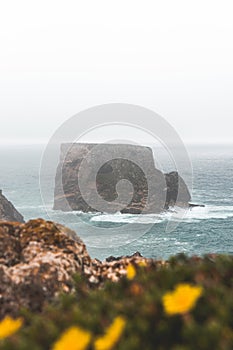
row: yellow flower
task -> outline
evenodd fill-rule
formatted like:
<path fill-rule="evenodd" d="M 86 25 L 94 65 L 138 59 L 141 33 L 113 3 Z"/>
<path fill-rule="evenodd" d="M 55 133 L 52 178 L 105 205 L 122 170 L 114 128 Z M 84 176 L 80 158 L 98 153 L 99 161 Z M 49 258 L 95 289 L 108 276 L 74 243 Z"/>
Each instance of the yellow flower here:
<path fill-rule="evenodd" d="M 114 346 L 118 341 L 122 334 L 125 327 L 126 322 L 125 319 L 120 316 L 119 316 L 117 317 L 116 317 L 112 324 L 108 327 L 104 336 L 99 337 L 95 340 L 94 347 L 95 345 L 95 350 L 109 350 L 113 348 Z"/>
<path fill-rule="evenodd" d="M 131 264 L 130 263 L 127 267 L 126 272 L 127 270 L 127 278 L 130 280 L 134 279 L 135 275 L 136 275 L 136 271 L 135 267 Z"/>
<path fill-rule="evenodd" d="M 198 286 L 193 286 L 189 284 L 184 283 L 182 284 L 178 284 L 173 292 L 167 292 L 163 297 L 163 304 L 165 311 L 168 315 L 181 314 L 185 313 L 191 310 L 195 305 L 198 298 L 202 295 L 203 291 L 202 287 Z"/>
<path fill-rule="evenodd" d="M 141 267 L 146 267 L 147 266 L 147 262 L 143 260 L 140 261 L 136 264 Z"/>
<path fill-rule="evenodd" d="M 80 328 L 73 326 L 66 330 L 61 336 L 58 340 L 53 346 L 52 350 L 85 350 L 90 342 L 91 338 L 91 333 Z"/>
<path fill-rule="evenodd" d="M 11 319 L 13 318 L 6 316 L 0 323 L 0 339 L 3 339 L 9 336 L 10 336 L 16 332 L 20 329 L 23 323 L 23 321 L 21 318 L 15 319 Z"/>

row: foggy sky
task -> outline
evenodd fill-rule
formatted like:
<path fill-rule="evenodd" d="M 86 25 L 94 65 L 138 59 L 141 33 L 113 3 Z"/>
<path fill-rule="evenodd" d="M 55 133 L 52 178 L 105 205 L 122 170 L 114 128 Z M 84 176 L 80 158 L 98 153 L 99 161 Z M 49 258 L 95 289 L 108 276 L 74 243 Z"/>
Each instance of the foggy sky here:
<path fill-rule="evenodd" d="M 228 142 L 232 141 L 233 117 L 233 41 L 232 1 L 186 1 L 128 1 L 76 1 L 25 1 L 9 0 L 1 3 L 0 22 L 0 113 L 1 118 L 0 143 L 9 142 L 34 142 L 47 141 L 53 133 L 65 120 L 83 109 L 104 103 L 117 102 L 137 104 L 152 109 L 165 118 L 176 130 L 185 142 Z"/>

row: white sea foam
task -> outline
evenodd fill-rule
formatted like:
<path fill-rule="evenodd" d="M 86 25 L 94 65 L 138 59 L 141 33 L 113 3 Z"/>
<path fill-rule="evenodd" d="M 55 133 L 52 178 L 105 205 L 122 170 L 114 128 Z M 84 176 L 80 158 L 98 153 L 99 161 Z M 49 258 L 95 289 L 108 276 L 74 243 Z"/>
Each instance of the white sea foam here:
<path fill-rule="evenodd" d="M 159 223 L 164 220 L 162 214 L 153 214 L 155 215 L 145 214 L 140 215 L 132 214 L 125 214 L 117 213 L 115 214 L 102 214 L 92 217 L 90 221 L 95 222 L 103 222 L 124 223 L 137 223 L 146 224 L 155 223 Z"/>
<path fill-rule="evenodd" d="M 233 217 L 233 206 L 222 206 L 208 205 L 204 207 L 199 207 L 191 208 L 193 209 L 187 211 L 185 218 L 185 219 L 189 220 L 191 219 L 195 220 L 212 219 L 226 219 L 232 217 Z"/>
<path fill-rule="evenodd" d="M 43 209 L 46 207 L 43 205 L 20 205 L 22 206 L 17 206 L 17 209 L 21 210 L 28 209 L 28 210 L 33 209 Z"/>
<path fill-rule="evenodd" d="M 143 214 L 139 215 L 131 214 L 123 214 L 119 213 L 113 214 L 101 214 L 93 216 L 89 221 L 96 222 L 102 222 L 125 223 L 139 223 L 143 224 L 160 223 L 166 220 L 170 219 L 176 221 L 192 222 L 196 221 L 212 219 L 225 219 L 233 216 L 233 206 L 213 206 L 209 205 L 204 207 L 195 207 L 191 209 L 186 210 L 176 207 L 171 210 L 167 211 L 160 214 Z"/>

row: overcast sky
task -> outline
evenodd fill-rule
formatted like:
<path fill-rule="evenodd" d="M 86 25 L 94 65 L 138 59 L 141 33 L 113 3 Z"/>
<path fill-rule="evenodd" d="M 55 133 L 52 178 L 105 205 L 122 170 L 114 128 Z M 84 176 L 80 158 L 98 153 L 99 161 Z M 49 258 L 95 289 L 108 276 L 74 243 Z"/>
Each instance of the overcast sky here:
<path fill-rule="evenodd" d="M 200 0 L 140 1 L 120 0 L 95 1 L 23 0 L 8 0 L 1 2 L 0 21 L 0 142 L 12 141 L 27 142 L 46 141 L 65 120 L 83 109 L 104 103 L 121 102 L 137 104 L 152 109 L 173 125 L 184 141 L 207 142 L 228 142 L 232 140 L 233 120 L 233 1 Z"/>

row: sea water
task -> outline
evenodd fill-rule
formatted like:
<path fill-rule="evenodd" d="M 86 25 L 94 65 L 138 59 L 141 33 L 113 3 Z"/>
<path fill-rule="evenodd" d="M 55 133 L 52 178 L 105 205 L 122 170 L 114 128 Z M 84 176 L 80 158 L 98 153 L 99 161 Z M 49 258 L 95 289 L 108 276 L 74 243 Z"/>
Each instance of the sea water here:
<path fill-rule="evenodd" d="M 39 181 L 39 171 L 41 158 L 44 150 L 44 145 L 9 146 L 5 145 L 0 148 L 0 162 L 1 166 L 0 179 L 0 188 L 5 196 L 13 203 L 26 220 L 39 217 L 59 222 L 75 230 L 85 243 L 91 256 L 102 260 L 111 255 L 117 256 L 134 254 L 137 250 L 145 257 L 158 258 L 167 258 L 172 255 L 183 252 L 189 255 L 202 255 L 208 253 L 224 253 L 233 254 L 233 157 L 232 146 L 228 145 L 191 146 L 188 148 L 193 168 L 193 181 L 192 202 L 206 205 L 203 207 L 196 207 L 184 213 L 180 219 L 180 208 L 174 208 L 170 211 L 155 215 L 150 214 L 145 215 L 90 213 L 52 211 L 52 198 L 50 205 L 46 209 L 41 196 Z M 172 230 L 167 230 L 168 224 L 171 220 L 177 223 Z M 49 185 L 48 192 L 53 193 L 54 188 Z M 117 232 L 112 234 L 111 228 Z"/>

